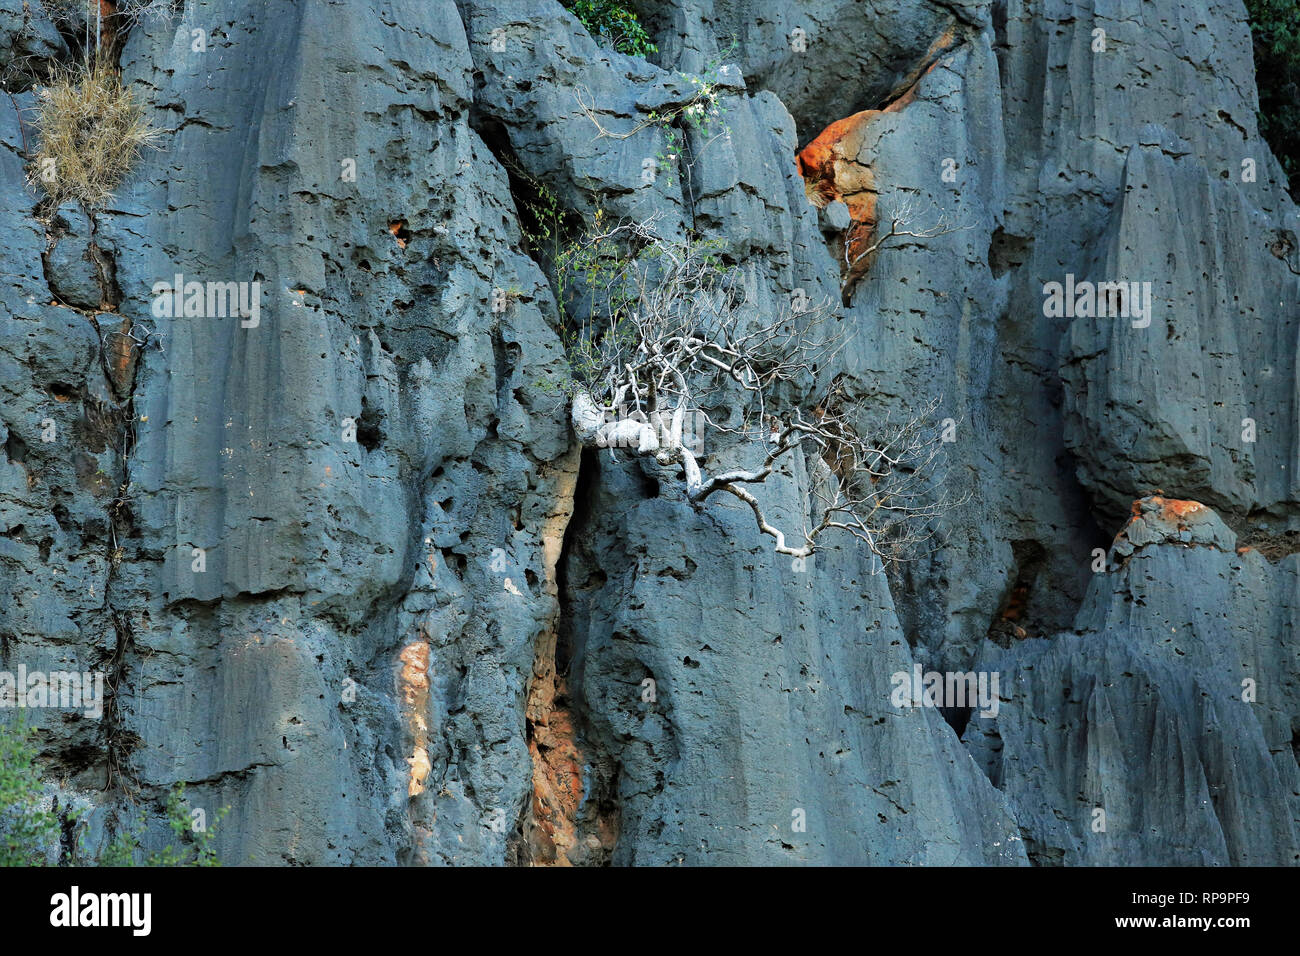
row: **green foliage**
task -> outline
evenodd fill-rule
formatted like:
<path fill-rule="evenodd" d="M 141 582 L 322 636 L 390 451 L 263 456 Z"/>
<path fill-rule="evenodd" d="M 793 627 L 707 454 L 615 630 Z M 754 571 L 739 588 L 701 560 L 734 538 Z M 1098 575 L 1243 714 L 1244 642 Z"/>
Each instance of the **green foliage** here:
<path fill-rule="evenodd" d="M 536 258 L 554 259 L 559 254 L 565 231 L 565 213 L 554 191 L 544 183 L 530 176 L 516 161 L 508 159 L 505 164 L 515 180 L 526 189 L 527 195 L 518 198 L 521 228 L 528 242 L 530 253 Z"/>
<path fill-rule="evenodd" d="M 143 864 L 150 867 L 215 867 L 220 865 L 213 845 L 218 825 L 228 811 L 228 807 L 219 810 L 214 821 L 201 829 L 193 829 L 190 809 L 185 801 L 185 785 L 178 782 L 169 793 L 166 803 L 167 822 L 175 837 L 175 844 L 169 842 L 162 850 L 145 856 Z M 103 866 L 134 866 L 141 849 L 137 834 L 145 826 L 145 815 L 141 813 L 136 831 L 123 831 L 112 840 L 101 855 L 99 863 Z"/>
<path fill-rule="evenodd" d="M 603 211 L 598 209 L 595 216 L 595 225 L 589 233 L 562 245 L 554 259 L 555 284 L 562 325 L 560 334 L 570 366 L 574 388 L 591 388 L 604 367 L 604 348 L 622 342 L 634 333 L 630 319 L 630 309 L 636 303 L 624 281 L 630 258 L 613 238 L 601 230 L 605 224 Z"/>
<path fill-rule="evenodd" d="M 629 261 L 612 237 L 601 233 L 606 223 L 603 210 L 596 209 L 594 226 L 574 237 L 581 227 L 561 206 L 553 189 L 531 176 L 511 159 L 505 162 L 524 195 L 517 195 L 521 225 L 532 255 L 545 266 L 552 280 L 561 319 L 560 336 L 570 363 L 574 380 L 569 389 L 585 386 L 601 367 L 596 343 L 606 328 L 593 322 L 593 310 L 615 327 L 624 321 L 629 303 L 626 294 L 618 291 L 621 276 Z M 553 383 L 542 381 L 534 383 L 546 389 L 559 388 Z"/>
<path fill-rule="evenodd" d="M 30 729 L 21 721 L 10 730 L 0 725 L 0 867 L 45 865 L 45 849 L 56 841 L 59 833 L 59 820 L 53 809 L 42 809 L 42 788 L 36 763 L 37 749 L 31 739 Z"/>
<path fill-rule="evenodd" d="M 618 52 L 633 56 L 643 57 L 658 51 L 635 13 L 616 0 L 564 0 L 564 4 L 578 19 L 594 38 Z"/>
<path fill-rule="evenodd" d="M 110 867 L 129 867 L 135 865 L 135 854 L 139 848 L 136 834 L 130 831 L 122 831 L 113 838 L 102 852 L 99 861 L 99 866 Z M 138 823 L 142 827 L 144 823 L 142 815 Z"/>
<path fill-rule="evenodd" d="M 31 728 L 20 722 L 8 727 L 0 725 L 0 867 L 45 865 L 47 848 L 57 843 L 60 833 L 60 819 L 53 809 L 42 808 L 42 787 L 36 762 L 37 752 Z M 222 807 L 210 825 L 198 830 L 192 829 L 191 812 L 186 803 L 184 785 L 178 783 L 169 794 L 166 803 L 167 822 L 176 839 L 162 850 L 145 856 L 143 861 L 146 866 L 219 866 L 214 846 L 217 825 L 229 810 Z M 133 866 L 142 853 L 138 835 L 145 827 L 145 814 L 141 812 L 135 830 L 124 830 L 111 840 L 97 860 L 83 861 L 103 866 Z"/>
<path fill-rule="evenodd" d="M 1259 123 L 1261 132 L 1282 164 L 1289 178 L 1293 195 L 1300 195 L 1300 65 L 1300 7 L 1295 0 L 1245 0 L 1253 33 L 1260 106 Z"/>
<path fill-rule="evenodd" d="M 605 398 L 610 370 L 619 370 L 622 359 L 636 354 L 645 330 L 643 316 L 639 323 L 637 312 L 648 307 L 688 313 L 695 309 L 703 320 L 708 312 L 706 304 L 738 280 L 740 271 L 722 260 L 721 251 L 726 247 L 722 239 L 673 241 L 658 236 L 651 224 L 611 223 L 599 208 L 589 231 L 564 244 L 554 262 L 556 293 L 562 320 L 561 336 L 572 375 L 570 393 L 581 389 Z"/>
<path fill-rule="evenodd" d="M 725 111 L 717 84 L 705 81 L 695 76 L 687 76 L 696 92 L 685 105 L 661 112 L 652 111 L 648 118 L 650 123 L 659 127 L 664 134 L 665 146 L 657 155 L 657 168 L 667 174 L 667 184 L 675 185 L 674 173 L 685 161 L 686 143 L 684 133 L 686 129 L 697 130 L 708 143 L 717 136 L 727 133 L 728 129 L 722 119 Z"/>
<path fill-rule="evenodd" d="M 719 82 L 715 79 L 724 62 L 736 49 L 737 43 L 734 39 L 706 64 L 703 75 L 706 79 L 693 75 L 681 74 L 694 88 L 694 93 L 685 104 L 661 111 L 651 111 L 647 125 L 658 126 L 664 135 L 665 146 L 657 155 L 658 169 L 667 173 L 667 184 L 675 185 L 674 172 L 680 168 L 687 168 L 685 131 L 692 130 L 700 133 L 706 147 L 716 136 L 729 134 L 729 127 L 722 121 L 726 111 Z"/>
<path fill-rule="evenodd" d="M 635 299 L 628 273 L 633 264 L 632 254 L 616 238 L 617 230 L 606 230 L 609 224 L 602 209 L 596 209 L 593 226 L 584 230 L 576 216 L 567 215 L 553 191 L 508 160 L 506 165 L 528 194 L 518 197 L 521 225 L 531 253 L 548 273 L 556 299 L 560 321 L 559 335 L 570 367 L 571 380 L 562 384 L 541 378 L 533 384 L 544 391 L 571 394 L 579 389 L 592 389 L 607 363 L 606 349 L 624 345 L 635 333 L 630 318 Z"/>

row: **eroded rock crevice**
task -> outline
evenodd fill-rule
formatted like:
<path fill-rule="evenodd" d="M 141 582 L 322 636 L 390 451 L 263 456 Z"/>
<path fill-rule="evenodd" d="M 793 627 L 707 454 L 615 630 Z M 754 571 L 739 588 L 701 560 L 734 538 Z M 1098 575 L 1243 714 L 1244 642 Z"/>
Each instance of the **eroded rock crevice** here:
<path fill-rule="evenodd" d="M 581 665 L 575 667 L 575 657 L 583 652 L 581 636 L 575 632 L 571 575 L 584 573 L 576 564 L 576 539 L 590 531 L 592 501 L 599 468 L 597 457 L 589 450 L 581 453 L 581 464 L 572 486 L 568 507 L 557 510 L 546 539 L 550 543 L 559 535 L 560 548 L 547 568 L 547 582 L 556 597 L 556 612 L 548 627 L 538 636 L 525 715 L 532 770 L 532 795 L 519 829 L 519 861 L 532 865 L 609 865 L 619 836 L 619 810 L 617 800 L 617 766 L 587 732 Z M 589 585 L 589 578 L 576 586 Z"/>

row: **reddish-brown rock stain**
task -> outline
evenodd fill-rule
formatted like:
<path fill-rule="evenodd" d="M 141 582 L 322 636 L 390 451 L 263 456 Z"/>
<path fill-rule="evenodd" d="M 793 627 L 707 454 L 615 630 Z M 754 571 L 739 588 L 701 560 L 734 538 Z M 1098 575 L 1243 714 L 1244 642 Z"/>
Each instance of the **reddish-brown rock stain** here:
<path fill-rule="evenodd" d="M 877 192 L 874 172 L 864 146 L 870 126 L 881 115 L 899 112 L 915 100 L 922 78 L 936 67 L 942 54 L 952 47 L 957 36 L 950 27 L 936 39 L 919 66 L 906 78 L 904 91 L 880 110 L 865 110 L 831 123 L 798 154 L 797 163 L 809 200 L 820 209 L 838 199 L 848 207 L 851 223 L 841 240 L 838 252 L 842 276 L 842 289 L 847 292 L 872 266 L 877 252 L 869 251 L 876 235 L 877 215 Z"/>

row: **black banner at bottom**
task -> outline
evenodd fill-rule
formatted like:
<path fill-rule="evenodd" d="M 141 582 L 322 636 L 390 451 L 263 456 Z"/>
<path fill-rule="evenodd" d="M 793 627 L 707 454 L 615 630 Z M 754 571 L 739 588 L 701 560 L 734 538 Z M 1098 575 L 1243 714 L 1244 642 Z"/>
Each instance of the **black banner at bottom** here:
<path fill-rule="evenodd" d="M 664 921 L 686 925 L 708 924 L 727 936 L 751 929 L 771 941 L 785 930 L 804 941 L 849 928 L 876 943 L 940 930 L 996 940 L 1039 931 L 1064 939 L 1159 937 L 1185 942 L 1193 935 L 1228 944 L 1257 929 L 1286 929 L 1298 872 L 1290 869 L 689 869 L 551 873 L 480 869 L 52 869 L 0 870 L 0 908 L 10 941 L 42 936 L 132 945 L 258 936 L 277 926 L 297 943 L 375 943 L 375 932 L 420 935 L 436 946 L 442 934 L 472 932 L 518 931 L 530 922 L 539 930 L 552 920 L 580 922 L 584 936 L 604 930 L 608 942 L 664 928 Z"/>

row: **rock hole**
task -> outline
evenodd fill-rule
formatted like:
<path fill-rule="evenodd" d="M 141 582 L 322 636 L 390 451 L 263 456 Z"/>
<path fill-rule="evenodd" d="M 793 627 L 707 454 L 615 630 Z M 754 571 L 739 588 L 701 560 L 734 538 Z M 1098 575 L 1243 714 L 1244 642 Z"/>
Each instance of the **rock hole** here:
<path fill-rule="evenodd" d="M 381 444 L 386 436 L 382 428 L 382 423 L 385 417 L 383 411 L 369 406 L 363 396 L 362 401 L 362 412 L 357 421 L 356 437 L 358 444 L 365 448 L 367 452 L 374 452 Z"/>
<path fill-rule="evenodd" d="M 1000 278 L 1007 273 L 1019 267 L 1027 261 L 1032 250 L 1033 240 L 1007 233 L 1000 227 L 993 232 L 988 252 L 988 261 L 993 278 Z"/>
<path fill-rule="evenodd" d="M 28 445 L 17 435 L 11 429 L 4 444 L 4 450 L 9 463 L 26 464 Z"/>

